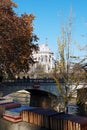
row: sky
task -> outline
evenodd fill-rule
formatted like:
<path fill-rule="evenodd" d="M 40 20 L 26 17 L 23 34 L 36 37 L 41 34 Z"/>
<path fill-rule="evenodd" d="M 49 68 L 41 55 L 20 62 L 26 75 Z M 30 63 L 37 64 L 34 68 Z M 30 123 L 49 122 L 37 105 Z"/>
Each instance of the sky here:
<path fill-rule="evenodd" d="M 82 46 L 83 46 L 87 45 L 87 0 L 13 0 L 13 2 L 16 2 L 18 6 L 16 9 L 14 9 L 17 14 L 19 16 L 24 13 L 30 14 L 32 13 L 35 17 L 34 21 L 33 22 L 34 32 L 38 37 L 39 39 L 38 44 L 47 43 L 49 47 L 54 53 L 56 56 L 57 50 L 57 40 L 61 33 L 61 26 L 66 24 L 70 15 L 71 10 L 72 8 L 72 36 L 71 41 L 73 44 L 73 46 L 71 46 L 71 51 L 73 55 L 82 56 L 83 56 L 86 54 L 81 51 L 79 53 L 78 48 L 79 48 Z M 74 44 L 75 43 L 77 44 Z"/>

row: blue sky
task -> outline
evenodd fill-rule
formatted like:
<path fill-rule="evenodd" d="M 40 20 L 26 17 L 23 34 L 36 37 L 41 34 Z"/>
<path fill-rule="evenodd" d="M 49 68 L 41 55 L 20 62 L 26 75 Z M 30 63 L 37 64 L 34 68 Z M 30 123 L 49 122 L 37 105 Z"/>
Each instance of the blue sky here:
<path fill-rule="evenodd" d="M 72 53 L 76 55 L 84 55 L 84 53 L 83 52 L 79 53 L 79 52 L 77 49 L 78 43 L 81 47 L 82 46 L 87 44 L 87 0 L 51 0 L 13 0 L 14 3 L 15 1 L 18 5 L 18 6 L 15 10 L 18 15 L 20 15 L 24 13 L 31 14 L 31 13 L 34 14 L 35 18 L 34 22 L 33 20 L 34 28 L 34 32 L 39 38 L 38 44 L 45 43 L 47 43 L 48 44 L 50 49 L 56 54 L 57 50 L 57 41 L 59 34 L 60 36 L 61 30 L 60 32 L 61 28 L 62 25 L 67 23 L 67 18 L 69 17 L 70 13 L 70 9 L 72 8 L 73 23 L 72 26 L 72 42 L 76 41 L 77 45 L 73 45 L 71 49 Z"/>

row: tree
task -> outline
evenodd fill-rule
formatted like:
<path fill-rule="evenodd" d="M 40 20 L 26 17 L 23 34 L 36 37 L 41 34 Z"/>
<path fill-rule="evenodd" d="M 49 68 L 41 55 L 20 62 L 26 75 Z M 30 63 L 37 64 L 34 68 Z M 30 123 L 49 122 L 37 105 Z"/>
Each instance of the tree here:
<path fill-rule="evenodd" d="M 83 58 L 80 62 L 81 63 L 79 63 L 82 68 L 87 72 L 87 56 Z"/>
<path fill-rule="evenodd" d="M 19 18 L 17 15 L 13 10 L 13 7 L 17 7 L 16 3 L 14 3 L 10 0 L 1 0 L 0 3 L 0 72 L 2 76 L 2 73 L 5 73 L 9 75 L 7 76 L 11 78 L 13 77 L 17 74 L 22 71 L 23 72 L 27 72 L 29 70 L 29 66 L 32 64 L 34 64 L 34 60 L 32 54 L 33 51 L 37 51 L 38 49 L 38 45 L 36 45 L 33 43 L 38 41 L 38 40 L 37 36 L 33 33 L 33 24 L 32 24 L 34 19 L 34 15 L 32 14 L 22 14 Z"/>
<path fill-rule="evenodd" d="M 61 28 L 62 29 L 61 33 L 62 32 L 60 37 L 58 39 L 58 58 L 56 62 L 56 65 L 53 75 L 54 80 L 56 81 L 57 87 L 59 91 L 60 95 L 59 96 L 61 105 L 63 103 L 65 110 L 66 112 L 66 109 L 67 105 L 76 94 L 76 90 L 80 84 L 80 83 L 84 83 L 86 80 L 85 74 L 86 74 L 82 67 L 78 64 L 80 63 L 75 63 L 74 61 L 73 65 L 70 59 L 70 52 L 71 36 L 71 32 L 72 32 L 71 28 L 72 24 L 72 21 L 71 16 L 68 22 L 68 25 Z M 61 84 L 60 79 L 62 79 L 62 83 Z"/>
<path fill-rule="evenodd" d="M 35 68 L 35 65 L 34 68 L 31 70 L 30 75 L 31 77 L 36 78 L 44 78 L 46 74 L 45 70 L 45 66 L 40 64 L 41 63 L 37 63 Z"/>

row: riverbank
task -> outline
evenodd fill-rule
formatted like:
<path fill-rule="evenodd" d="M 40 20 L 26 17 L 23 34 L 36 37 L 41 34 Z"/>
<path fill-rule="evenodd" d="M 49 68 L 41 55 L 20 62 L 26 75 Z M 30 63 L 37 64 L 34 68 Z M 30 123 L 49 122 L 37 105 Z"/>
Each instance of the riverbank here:
<path fill-rule="evenodd" d="M 39 127 L 39 126 L 25 122 L 23 122 L 13 123 L 2 118 L 0 118 L 0 130 L 47 130 L 49 129 Z"/>

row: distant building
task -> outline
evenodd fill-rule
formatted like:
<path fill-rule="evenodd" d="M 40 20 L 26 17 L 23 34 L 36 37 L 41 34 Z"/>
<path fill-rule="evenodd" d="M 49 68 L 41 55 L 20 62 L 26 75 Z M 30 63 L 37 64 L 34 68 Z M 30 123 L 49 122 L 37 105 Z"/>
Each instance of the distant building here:
<path fill-rule="evenodd" d="M 34 71 L 37 66 L 40 65 L 43 67 L 44 67 L 44 72 L 48 73 L 51 72 L 54 67 L 54 54 L 49 48 L 47 44 L 39 44 L 39 50 L 36 54 L 36 52 L 33 53 L 33 56 L 36 62 L 33 66 L 32 68 L 31 66 L 31 71 Z"/>

